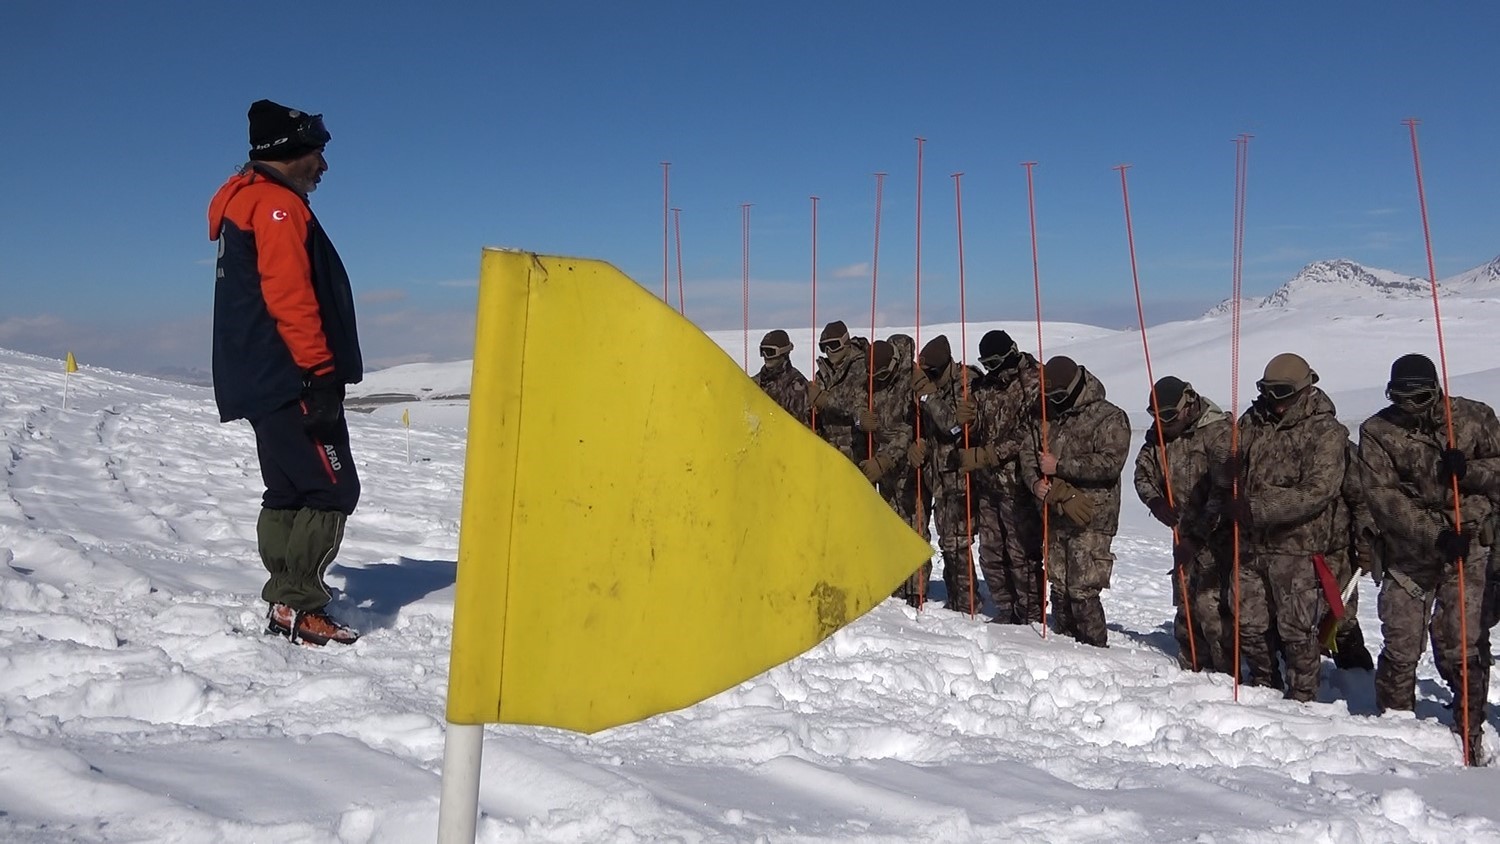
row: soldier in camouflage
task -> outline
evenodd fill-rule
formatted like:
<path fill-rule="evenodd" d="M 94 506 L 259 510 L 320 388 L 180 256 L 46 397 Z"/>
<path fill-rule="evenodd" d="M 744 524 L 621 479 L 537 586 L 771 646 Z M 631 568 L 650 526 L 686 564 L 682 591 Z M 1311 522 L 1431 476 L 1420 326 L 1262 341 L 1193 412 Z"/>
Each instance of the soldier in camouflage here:
<path fill-rule="evenodd" d="M 979 538 L 979 563 L 995 609 L 994 622 L 1020 624 L 1041 621 L 1042 593 L 1042 518 L 1032 495 L 1020 478 L 1018 456 L 1024 433 L 1040 399 L 1039 384 L 1040 365 L 1032 355 L 1022 352 L 1005 330 L 988 331 L 979 343 L 980 361 L 986 373 L 971 385 L 970 400 L 958 402 L 957 418 L 970 421 L 970 447 L 960 452 L 960 469 L 976 481 L 976 519 Z"/>
<path fill-rule="evenodd" d="M 1299 355 L 1283 354 L 1270 359 L 1257 386 L 1259 396 L 1241 418 L 1239 454 L 1231 458 L 1232 471 L 1239 472 L 1239 493 L 1230 504 L 1241 535 L 1240 617 L 1241 643 L 1251 684 L 1273 686 L 1277 684 L 1276 659 L 1271 643 L 1278 642 L 1286 669 L 1286 696 L 1308 702 L 1317 694 L 1321 658 L 1317 633 L 1323 603 L 1315 561 L 1332 547 L 1346 465 L 1347 429 L 1337 421 L 1333 402 L 1315 384 L 1318 376 Z"/>
<path fill-rule="evenodd" d="M 760 354 L 763 360 L 763 367 L 752 378 L 763 391 L 794 418 L 811 425 L 809 411 L 807 378 L 789 361 L 793 346 L 786 331 L 778 329 L 766 334 L 760 343 Z"/>
<path fill-rule="evenodd" d="M 1130 426 L 1125 412 L 1106 400 L 1104 385 L 1070 358 L 1059 356 L 1049 360 L 1043 370 L 1047 421 L 1032 420 L 1019 453 L 1021 477 L 1051 516 L 1048 557 L 1056 630 L 1086 644 L 1107 648 L 1106 618 L 1099 594 L 1109 587 L 1114 559 L 1110 546 L 1118 527 L 1121 474 L 1129 452 Z"/>
<path fill-rule="evenodd" d="M 854 411 L 865 406 L 870 375 L 867 339 L 851 336 L 843 321 L 833 321 L 826 325 L 820 336 L 819 347 L 824 356 L 818 360 L 815 378 L 808 386 L 808 402 L 816 412 L 818 433 L 848 458 L 857 462 L 864 457 L 855 450 L 856 439 L 864 447 L 866 439 L 864 432 L 858 430 Z"/>
<path fill-rule="evenodd" d="M 925 445 L 915 435 L 915 427 L 919 425 L 914 384 L 916 378 L 915 341 L 910 335 L 896 333 L 887 338 L 894 352 L 897 368 L 892 378 L 891 389 L 908 403 L 910 422 L 913 427 L 913 438 L 907 453 L 907 459 L 896 495 L 904 508 L 910 510 L 910 522 L 915 530 L 925 538 L 929 538 L 928 515 L 931 511 L 932 492 L 919 475 L 925 456 Z M 932 566 L 929 559 L 895 591 L 894 596 L 901 598 L 914 607 L 920 607 L 927 597 L 927 585 Z"/>
<path fill-rule="evenodd" d="M 892 508 L 910 524 L 915 518 L 914 489 L 906 482 L 910 472 L 908 453 L 913 442 L 912 421 L 915 412 L 910 392 L 901 390 L 901 372 L 910 370 L 909 362 L 903 365 L 889 342 L 878 340 L 870 347 L 874 368 L 873 391 L 861 406 L 851 408 L 834 405 L 834 410 L 854 416 L 861 435 L 856 437 L 855 447 L 860 468 Z"/>
<path fill-rule="evenodd" d="M 1386 575 L 1380 592 L 1379 609 L 1385 641 L 1376 674 L 1376 703 L 1381 710 L 1413 710 L 1415 703 L 1415 671 L 1429 627 L 1440 673 L 1454 694 L 1454 729 L 1462 735 L 1466 724 L 1469 764 L 1482 764 L 1480 737 L 1486 709 L 1489 667 L 1478 651 L 1487 560 L 1494 495 L 1500 494 L 1500 424 L 1488 404 L 1451 396 L 1451 446 L 1448 438 L 1443 397 L 1432 360 L 1412 353 L 1394 361 L 1386 395 L 1392 403 L 1363 423 L 1359 448 L 1370 511 L 1380 530 Z M 1461 523 L 1455 523 L 1453 495 L 1455 480 L 1460 494 Z M 1465 602 L 1458 601 L 1460 571 L 1465 591 Z M 1468 676 L 1467 696 L 1462 681 L 1465 662 Z M 1466 696 L 1468 709 L 1458 705 Z M 1467 640 L 1459 633 L 1466 626 Z"/>
<path fill-rule="evenodd" d="M 1174 532 L 1172 584 L 1176 611 L 1174 633 L 1179 645 L 1178 662 L 1183 669 L 1219 671 L 1233 675 L 1233 628 L 1225 588 L 1231 576 L 1232 525 L 1224 511 L 1225 496 L 1217 469 L 1229 461 L 1231 418 L 1211 401 L 1199 395 L 1187 382 L 1169 375 L 1157 381 L 1145 407 L 1157 423 L 1148 430 L 1135 462 L 1134 485 L 1138 496 L 1157 520 Z M 1166 441 L 1166 460 L 1161 457 L 1161 441 Z M 1169 491 L 1163 477 L 1171 478 Z"/>
<path fill-rule="evenodd" d="M 934 521 L 943 558 L 948 609 L 974 614 L 983 601 L 973 577 L 974 562 L 972 552 L 975 493 L 960 470 L 955 451 L 966 445 L 966 422 L 959 418 L 958 411 L 969 385 L 978 379 L 981 373 L 954 360 L 947 336 L 939 335 L 925 345 L 919 358 L 914 387 L 922 408 L 920 415 L 925 456 L 924 486 L 932 492 Z"/>

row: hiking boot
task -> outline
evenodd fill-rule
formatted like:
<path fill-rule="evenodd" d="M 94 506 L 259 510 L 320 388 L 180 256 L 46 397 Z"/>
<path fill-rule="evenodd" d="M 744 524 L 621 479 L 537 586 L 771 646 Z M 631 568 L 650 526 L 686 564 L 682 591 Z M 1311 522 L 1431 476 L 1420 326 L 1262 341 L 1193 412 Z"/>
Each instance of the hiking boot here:
<path fill-rule="evenodd" d="M 292 635 L 292 630 L 296 622 L 296 612 L 290 606 L 280 603 L 270 603 L 267 614 L 267 626 L 264 632 L 269 635 L 279 635 L 290 639 Z"/>
<path fill-rule="evenodd" d="M 331 642 L 349 645 L 358 640 L 360 634 L 352 628 L 338 622 L 321 610 L 297 614 L 293 640 L 309 644 L 321 646 Z"/>
<path fill-rule="evenodd" d="M 1361 638 L 1339 643 L 1338 649 L 1334 651 L 1332 655 L 1335 666 L 1342 670 L 1360 669 L 1368 671 L 1374 671 L 1374 660 Z"/>

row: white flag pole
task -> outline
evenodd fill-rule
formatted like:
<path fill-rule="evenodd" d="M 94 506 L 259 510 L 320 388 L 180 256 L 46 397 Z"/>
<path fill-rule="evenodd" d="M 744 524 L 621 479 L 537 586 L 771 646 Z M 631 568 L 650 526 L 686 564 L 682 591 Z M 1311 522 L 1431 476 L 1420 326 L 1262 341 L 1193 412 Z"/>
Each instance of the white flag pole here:
<path fill-rule="evenodd" d="M 446 727 L 438 828 L 438 844 L 473 844 L 476 835 L 483 732 L 483 725 L 456 724 L 449 722 Z"/>

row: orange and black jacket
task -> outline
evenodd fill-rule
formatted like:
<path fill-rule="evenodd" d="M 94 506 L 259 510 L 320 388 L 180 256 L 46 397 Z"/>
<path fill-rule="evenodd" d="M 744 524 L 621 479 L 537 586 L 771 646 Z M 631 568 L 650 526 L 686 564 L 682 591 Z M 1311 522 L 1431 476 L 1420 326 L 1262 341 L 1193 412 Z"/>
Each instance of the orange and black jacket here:
<path fill-rule="evenodd" d="M 274 170 L 250 165 L 220 187 L 209 207 L 209 237 L 219 242 L 216 280 L 213 337 L 213 382 L 222 422 L 242 418 L 253 421 L 298 399 L 306 376 L 331 372 L 344 384 L 358 383 L 363 377 L 351 287 L 346 270 L 304 197 L 283 182 Z"/>

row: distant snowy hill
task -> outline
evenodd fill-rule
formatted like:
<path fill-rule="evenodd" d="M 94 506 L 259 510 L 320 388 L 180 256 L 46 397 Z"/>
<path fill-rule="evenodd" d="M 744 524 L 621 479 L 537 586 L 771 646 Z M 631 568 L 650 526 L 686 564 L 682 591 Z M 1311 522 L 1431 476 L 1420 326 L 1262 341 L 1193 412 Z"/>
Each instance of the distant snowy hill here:
<path fill-rule="evenodd" d="M 1341 303 L 1354 299 L 1370 298 L 1392 300 L 1415 298 L 1430 294 L 1430 284 L 1423 280 L 1384 270 L 1368 268 L 1349 260 L 1316 261 L 1304 268 L 1296 276 L 1263 300 L 1258 307 L 1303 307 L 1328 303 Z"/>
<path fill-rule="evenodd" d="M 1270 295 L 1259 299 L 1247 298 L 1241 300 L 1241 312 L 1266 308 L 1295 308 L 1334 305 L 1361 301 L 1410 299 L 1430 295 L 1430 284 L 1425 280 L 1385 270 L 1366 267 L 1351 260 L 1339 259 L 1312 262 Z M 1231 301 L 1225 300 L 1204 315 L 1214 317 L 1231 313 Z"/>
<path fill-rule="evenodd" d="M 1500 256 L 1488 263 L 1441 282 L 1441 286 L 1455 295 L 1478 296 L 1487 296 L 1500 295 Z"/>
<path fill-rule="evenodd" d="M 1430 297 L 1430 282 L 1426 279 L 1362 265 L 1352 260 L 1339 259 L 1312 262 L 1270 295 L 1262 298 L 1245 298 L 1241 300 L 1241 311 L 1269 308 L 1294 308 L 1376 301 L 1402 300 Z M 1500 295 L 1500 256 L 1488 263 L 1438 282 L 1440 296 L 1463 296 Z M 1224 316 L 1231 312 L 1231 301 L 1227 299 L 1205 313 L 1206 317 Z"/>

